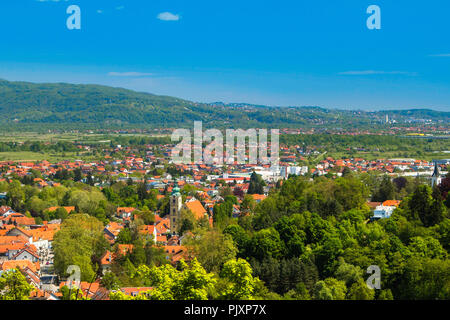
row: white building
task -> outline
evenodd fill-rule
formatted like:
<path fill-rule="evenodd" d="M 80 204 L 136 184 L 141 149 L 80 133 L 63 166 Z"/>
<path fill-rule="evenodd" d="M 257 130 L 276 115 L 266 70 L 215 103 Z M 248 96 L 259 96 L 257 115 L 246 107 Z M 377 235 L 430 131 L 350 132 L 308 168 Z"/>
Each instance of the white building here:
<path fill-rule="evenodd" d="M 435 162 L 435 165 L 431 180 L 431 187 L 437 186 L 440 185 L 440 184 L 442 180 L 441 176 L 440 176 L 438 164 L 439 163 Z"/>
<path fill-rule="evenodd" d="M 381 206 L 377 206 L 374 212 L 374 214 L 373 218 L 376 219 L 381 219 L 388 218 L 392 215 L 393 211 L 397 208 L 394 206 L 387 206 L 379 205 Z"/>
<path fill-rule="evenodd" d="M 282 167 L 281 170 L 281 174 L 282 176 L 287 178 L 290 175 L 303 175 L 307 174 L 309 169 L 308 168 L 307 166 L 289 166 L 285 167 Z"/>

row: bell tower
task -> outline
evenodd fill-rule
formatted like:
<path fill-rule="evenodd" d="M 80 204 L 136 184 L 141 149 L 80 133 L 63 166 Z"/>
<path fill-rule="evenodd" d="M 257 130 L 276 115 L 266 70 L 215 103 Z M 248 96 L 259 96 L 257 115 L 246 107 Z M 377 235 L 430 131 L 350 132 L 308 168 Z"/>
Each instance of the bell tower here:
<path fill-rule="evenodd" d="M 180 191 L 180 187 L 179 189 L 178 186 L 175 186 L 172 191 L 170 198 L 170 229 L 172 233 L 176 232 L 178 229 L 181 218 L 182 198 Z"/>
<path fill-rule="evenodd" d="M 431 187 L 433 188 L 441 183 L 442 178 L 440 176 L 439 167 L 437 162 L 435 162 L 434 173 L 433 171 L 431 182 Z"/>

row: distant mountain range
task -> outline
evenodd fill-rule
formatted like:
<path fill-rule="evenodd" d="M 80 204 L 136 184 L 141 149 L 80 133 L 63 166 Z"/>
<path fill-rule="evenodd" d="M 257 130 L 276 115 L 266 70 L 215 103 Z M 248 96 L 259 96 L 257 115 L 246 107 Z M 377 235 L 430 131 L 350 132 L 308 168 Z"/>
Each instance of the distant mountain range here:
<path fill-rule="evenodd" d="M 172 97 L 149 94 L 118 88 L 96 85 L 80 85 L 60 83 L 49 84 L 45 83 L 13 82 L 0 80 L 0 123 L 3 130 L 49 129 L 53 128 L 68 129 L 133 128 L 161 128 L 192 127 L 195 120 L 202 120 L 205 127 L 230 128 L 268 127 L 285 128 L 293 127 L 350 128 L 366 128 L 380 126 L 385 120 L 386 115 L 400 123 L 431 121 L 450 124 L 450 112 L 443 112 L 425 109 L 401 110 L 394 110 L 371 112 L 327 109 L 319 107 L 276 107 L 238 103 L 198 103 Z"/>

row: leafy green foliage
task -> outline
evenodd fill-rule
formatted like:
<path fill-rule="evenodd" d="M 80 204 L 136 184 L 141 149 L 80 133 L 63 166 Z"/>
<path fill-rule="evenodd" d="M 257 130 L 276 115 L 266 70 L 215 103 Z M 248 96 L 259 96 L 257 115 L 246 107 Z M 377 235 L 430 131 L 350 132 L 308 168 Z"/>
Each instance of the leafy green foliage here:
<path fill-rule="evenodd" d="M 299 298 L 328 299 L 396 299 L 402 297 L 410 299 L 419 297 L 443 299 L 449 295 L 440 282 L 448 283 L 450 275 L 442 270 L 448 264 L 449 226 L 448 210 L 437 193 L 427 186 L 419 184 L 412 189 L 408 179 L 400 191 L 411 190 L 411 194 L 404 196 L 402 204 L 390 218 L 372 222 L 368 219 L 371 213 L 365 202 L 369 200 L 370 193 L 385 188 L 390 192 L 381 192 L 390 197 L 392 189 L 391 182 L 385 178 L 371 185 L 359 175 L 353 174 L 335 179 L 317 178 L 310 182 L 302 177 L 291 177 L 271 193 L 267 198 L 257 205 L 250 217 L 250 224 L 229 225 L 223 232 L 231 235 L 239 251 L 238 255 L 251 263 L 253 274 L 262 280 L 267 288 L 287 299 Z M 382 291 L 376 291 L 367 288 L 365 271 L 371 264 L 381 267 Z M 431 266 L 428 272 L 418 276 L 419 270 L 423 270 L 423 265 Z M 422 279 L 426 284 L 407 278 L 407 273 L 415 279 Z M 339 203 L 341 208 L 337 210 L 333 203 Z"/>
<path fill-rule="evenodd" d="M 329 110 L 317 107 L 273 107 L 235 104 L 227 105 L 217 103 L 212 105 L 192 102 L 176 98 L 136 92 L 129 90 L 96 85 L 78 85 L 61 83 L 55 84 L 42 84 L 23 82 L 11 82 L 0 79 L 0 111 L 5 115 L 0 122 L 5 130 L 23 130 L 32 128 L 36 130 L 55 129 L 77 129 L 138 127 L 192 127 L 192 121 L 201 120 L 207 126 L 221 128 L 230 123 L 237 128 L 283 127 L 306 127 L 321 126 L 325 124 L 343 128 L 366 127 L 379 128 L 379 121 L 373 118 L 386 115 L 384 111 L 372 112 Z M 449 113 L 429 110 L 388 111 L 398 119 L 406 119 L 412 116 L 423 117 L 449 122 Z M 335 146 L 341 137 L 330 134 L 327 138 Z M 287 137 L 287 139 L 295 141 L 298 137 Z M 311 138 L 302 136 L 303 142 Z M 353 137 L 346 137 L 347 141 Z"/>
<path fill-rule="evenodd" d="M 250 194 L 263 194 L 264 192 L 263 188 L 265 185 L 265 183 L 261 176 L 253 172 L 251 176 L 250 181 L 249 187 L 247 193 Z"/>
<path fill-rule="evenodd" d="M 251 267 L 249 263 L 243 259 L 239 259 L 235 260 L 233 259 L 226 262 L 220 274 L 222 278 L 227 280 L 229 284 L 224 291 L 220 297 L 224 299 L 235 300 L 251 300 L 254 292 L 256 279 L 252 275 L 252 271 Z"/>
<path fill-rule="evenodd" d="M 211 230 L 199 235 L 185 244 L 192 248 L 194 254 L 205 269 L 209 272 L 219 273 L 221 269 L 226 262 L 235 258 L 236 256 L 237 250 L 229 234 L 223 234 L 217 230 Z"/>
<path fill-rule="evenodd" d="M 145 266 L 139 267 L 135 276 L 142 279 L 145 284 L 153 287 L 151 294 L 151 299 L 156 300 L 206 300 L 208 296 L 208 292 L 214 284 L 215 280 L 212 274 L 205 271 L 195 258 L 189 265 L 181 260 L 180 271 L 169 265 L 164 265 L 160 267 L 155 267 L 149 268 Z"/>
<path fill-rule="evenodd" d="M 82 281 L 92 281 L 98 267 L 92 263 L 99 260 L 106 250 L 108 244 L 103 235 L 103 224 L 94 217 L 84 214 L 72 214 L 62 225 L 61 230 L 57 232 L 53 243 L 54 253 L 54 264 L 56 272 L 60 275 L 64 276 L 69 265 L 76 265 L 80 267 Z"/>
<path fill-rule="evenodd" d="M 25 277 L 19 269 L 13 269 L 3 272 L 0 277 L 0 300 L 28 300 L 31 292 L 35 288 L 28 283 Z"/>

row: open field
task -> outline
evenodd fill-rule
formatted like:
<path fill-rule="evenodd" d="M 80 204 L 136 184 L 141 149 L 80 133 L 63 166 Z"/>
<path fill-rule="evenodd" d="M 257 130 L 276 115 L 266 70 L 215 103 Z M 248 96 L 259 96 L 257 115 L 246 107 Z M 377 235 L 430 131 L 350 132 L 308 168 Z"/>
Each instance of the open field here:
<path fill-rule="evenodd" d="M 101 137 L 103 135 L 97 135 L 91 134 L 93 135 L 81 134 L 52 134 L 54 133 L 42 134 L 33 132 L 25 133 L 18 132 L 16 133 L 0 133 L 0 142 L 14 142 L 37 141 L 46 142 L 69 141 L 75 141 L 87 139 L 96 139 L 96 136 Z"/>
<path fill-rule="evenodd" d="M 46 160 L 50 162 L 66 160 L 86 159 L 81 155 L 76 156 L 76 153 L 70 152 L 55 154 L 56 153 L 33 152 L 23 151 L 18 152 L 0 152 L 0 161 L 41 161 Z"/>
<path fill-rule="evenodd" d="M 30 149 L 19 147 L 23 144 L 27 145 L 38 142 L 44 145 L 54 145 L 61 142 L 70 144 L 74 143 L 92 146 L 94 150 L 98 147 L 109 146 L 112 140 L 116 144 L 129 144 L 128 139 L 136 139 L 145 138 L 156 139 L 169 137 L 168 135 L 160 134 L 111 134 L 79 133 L 74 132 L 66 133 L 54 133 L 20 132 L 0 133 L 0 134 L 0 144 L 5 144 L 4 148 L 0 151 L 0 161 L 39 161 L 46 160 L 52 162 L 56 162 L 64 160 L 76 160 L 78 159 L 86 161 L 93 160 L 98 160 L 98 156 L 94 157 L 91 152 L 82 150 L 68 150 L 64 151 L 60 150 L 57 151 L 50 148 L 43 148 L 42 145 L 40 151 L 30 151 Z"/>
<path fill-rule="evenodd" d="M 76 141 L 80 142 L 97 144 L 95 143 L 107 143 L 111 141 L 107 138 L 124 136 L 129 137 L 147 137 L 158 138 L 167 137 L 171 135 L 159 134 L 101 134 L 91 133 L 93 134 L 85 133 L 49 133 L 25 132 L 10 132 L 12 133 L 0 132 L 0 142 L 20 142 L 31 141 L 52 142 L 65 141 L 72 142 Z"/>
<path fill-rule="evenodd" d="M 381 159 L 411 158 L 419 159 L 424 160 L 431 161 L 435 159 L 446 159 L 450 158 L 450 154 L 443 152 L 420 152 L 420 155 L 416 152 L 398 151 L 399 152 L 393 151 L 389 152 L 328 152 L 325 156 L 318 160 L 322 160 L 327 157 L 331 157 L 335 159 L 348 158 L 361 158 L 369 161 Z"/>
<path fill-rule="evenodd" d="M 348 158 L 362 158 L 369 161 L 379 159 L 412 158 L 430 161 L 434 159 L 445 159 L 450 158 L 450 139 L 429 140 L 415 139 L 404 141 L 396 141 L 405 138 L 399 136 L 393 140 L 386 140 L 386 136 L 382 136 L 338 137 L 339 141 L 329 141 L 334 136 L 323 136 L 317 135 L 296 137 L 285 135 L 282 144 L 295 145 L 304 143 L 309 146 L 317 146 L 322 155 L 314 156 L 308 160 L 315 162 L 331 157 L 335 159 Z M 96 160 L 90 152 L 73 150 L 67 151 L 54 151 L 46 149 L 38 152 L 33 152 L 23 148 L 16 148 L 11 143 L 21 143 L 40 142 L 44 144 L 55 144 L 59 142 L 73 143 L 74 142 L 92 146 L 94 150 L 99 146 L 107 146 L 111 143 L 124 145 L 150 143 L 140 141 L 143 138 L 150 141 L 165 137 L 169 142 L 171 137 L 167 134 L 153 134 L 133 133 L 129 134 L 119 133 L 110 134 L 69 132 L 63 133 L 12 132 L 8 133 L 2 132 L 0 136 L 0 143 L 10 144 L 0 151 L 0 161 L 27 161 L 46 160 L 50 161 L 73 160 Z M 354 147 L 372 149 L 374 151 L 346 150 Z M 386 151 L 375 150 L 379 148 Z M 151 143 L 158 143 L 156 140 Z"/>

